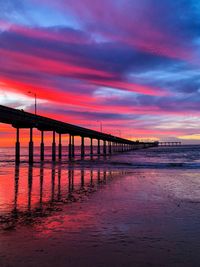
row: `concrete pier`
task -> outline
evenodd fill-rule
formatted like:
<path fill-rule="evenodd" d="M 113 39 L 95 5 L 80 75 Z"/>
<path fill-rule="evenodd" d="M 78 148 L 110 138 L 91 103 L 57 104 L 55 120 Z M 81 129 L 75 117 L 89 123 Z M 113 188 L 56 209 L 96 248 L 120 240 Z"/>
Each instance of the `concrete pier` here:
<path fill-rule="evenodd" d="M 94 139 L 90 138 L 90 156 L 93 157 L 93 140 Z"/>
<path fill-rule="evenodd" d="M 73 134 L 71 137 L 71 153 L 73 159 L 75 156 L 75 138 Z"/>
<path fill-rule="evenodd" d="M 15 152 L 15 160 L 16 164 L 19 164 L 20 162 L 20 148 L 19 133 L 19 128 L 16 128 L 16 137 Z"/>
<path fill-rule="evenodd" d="M 112 143 L 113 142 L 109 141 L 109 154 L 112 154 Z"/>
<path fill-rule="evenodd" d="M 43 163 L 44 159 L 44 131 L 41 131 L 41 137 L 40 152 L 40 159 Z"/>
<path fill-rule="evenodd" d="M 107 148 L 106 145 L 106 141 L 104 139 L 103 144 L 103 152 L 104 156 L 105 156 L 107 152 L 106 149 Z"/>
<path fill-rule="evenodd" d="M 69 160 L 71 160 L 72 156 L 72 138 L 71 134 L 69 134 L 69 138 L 68 151 Z"/>
<path fill-rule="evenodd" d="M 30 133 L 29 148 L 29 163 L 32 164 L 33 162 L 33 128 L 30 128 Z"/>
<path fill-rule="evenodd" d="M 94 155 L 94 151 L 93 140 L 96 139 L 97 141 L 97 152 L 98 156 L 120 152 L 127 151 L 134 149 L 153 147 L 158 146 L 159 142 L 145 142 L 133 141 L 112 135 L 78 126 L 49 118 L 42 116 L 0 105 L 0 123 L 5 123 L 13 126 L 16 130 L 15 156 L 15 160 L 16 164 L 20 164 L 20 139 L 19 137 L 20 129 L 29 129 L 30 131 L 29 149 L 28 162 L 32 165 L 34 157 L 33 134 L 33 129 L 39 130 L 41 132 L 40 155 L 40 159 L 42 163 L 44 160 L 44 131 L 49 131 L 53 132 L 52 151 L 52 162 L 56 162 L 56 133 L 59 134 L 58 157 L 60 161 L 62 158 L 62 134 L 69 134 L 69 148 L 68 152 L 69 160 L 72 160 L 75 156 L 74 136 L 81 136 L 81 159 L 84 159 L 85 155 L 85 138 L 90 139 L 90 155 Z M 163 142 L 165 143 L 160 143 L 160 145 L 180 145 L 180 142 Z M 103 146 L 101 145 L 103 142 Z"/>
<path fill-rule="evenodd" d="M 54 130 L 53 132 L 53 136 L 52 147 L 52 161 L 55 162 L 56 160 L 56 147 L 55 134 L 56 134 Z"/>
<path fill-rule="evenodd" d="M 98 139 L 97 152 L 97 153 L 99 156 L 101 152 L 100 149 L 100 139 Z"/>
<path fill-rule="evenodd" d="M 85 149 L 84 138 L 85 137 L 81 136 L 81 159 L 84 159 L 85 155 Z"/>
<path fill-rule="evenodd" d="M 58 157 L 60 161 L 62 158 L 62 136 L 60 132 L 59 135 L 59 139 L 58 152 Z"/>

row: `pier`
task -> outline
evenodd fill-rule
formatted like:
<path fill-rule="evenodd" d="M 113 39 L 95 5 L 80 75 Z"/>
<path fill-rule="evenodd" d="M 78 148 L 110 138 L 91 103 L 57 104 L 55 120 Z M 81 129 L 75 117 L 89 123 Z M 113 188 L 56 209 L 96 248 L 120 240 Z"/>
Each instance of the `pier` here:
<path fill-rule="evenodd" d="M 85 142 L 86 138 L 90 139 L 90 156 L 92 157 L 94 154 L 94 147 L 93 140 L 96 139 L 97 141 L 97 155 L 104 155 L 102 156 L 110 155 L 117 152 L 125 152 L 136 149 L 143 148 L 147 148 L 151 147 L 158 146 L 158 142 L 145 142 L 133 141 L 112 135 L 78 126 L 57 120 L 16 109 L 0 105 L 0 123 L 5 123 L 10 125 L 16 129 L 15 157 L 16 164 L 20 164 L 20 129 L 28 129 L 29 133 L 29 146 L 28 161 L 31 165 L 34 161 L 34 153 L 33 130 L 35 128 L 41 132 L 40 157 L 41 162 L 43 162 L 45 158 L 45 154 L 44 145 L 45 147 L 44 132 L 47 131 L 52 131 L 52 162 L 55 162 L 62 159 L 62 141 L 66 133 L 69 137 L 68 152 L 69 161 L 73 160 L 75 156 L 75 136 L 79 136 L 81 139 L 81 159 L 84 160 L 85 156 Z M 59 143 L 57 147 L 56 140 L 56 135 L 60 136 L 59 137 Z M 101 150 L 101 143 L 103 148 Z"/>

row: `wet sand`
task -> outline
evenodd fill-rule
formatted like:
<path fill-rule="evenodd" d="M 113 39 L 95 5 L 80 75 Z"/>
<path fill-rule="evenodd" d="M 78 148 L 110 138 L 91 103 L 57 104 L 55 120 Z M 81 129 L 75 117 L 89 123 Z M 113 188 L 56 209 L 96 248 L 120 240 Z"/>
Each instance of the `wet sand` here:
<path fill-rule="evenodd" d="M 101 177 L 101 182 L 89 192 L 87 183 L 84 184 L 85 191 L 79 192 L 80 197 L 75 201 L 67 203 L 57 202 L 48 215 L 28 222 L 19 223 L 15 226 L 0 231 L 0 267 L 21 267 L 82 266 L 86 267 L 97 266 L 146 266 L 179 266 L 198 267 L 200 260 L 200 229 L 199 225 L 200 219 L 200 191 L 199 170 L 163 169 L 141 169 L 135 170 L 126 168 L 122 171 L 117 169 L 107 170 L 107 177 L 103 183 L 103 170 Z"/>

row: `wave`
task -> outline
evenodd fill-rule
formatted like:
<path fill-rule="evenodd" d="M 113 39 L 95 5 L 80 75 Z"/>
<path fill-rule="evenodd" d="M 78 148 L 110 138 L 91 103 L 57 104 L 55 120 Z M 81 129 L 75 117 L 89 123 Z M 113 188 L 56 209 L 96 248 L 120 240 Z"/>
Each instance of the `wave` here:
<path fill-rule="evenodd" d="M 142 168 L 149 169 L 196 169 L 200 169 L 200 162 L 191 163 L 187 162 L 135 162 L 122 162 L 102 159 L 102 160 L 97 159 L 91 160 L 90 159 L 80 160 L 76 160 L 72 162 L 66 161 L 57 162 L 58 164 L 62 163 L 63 165 L 67 165 L 72 163 L 74 164 L 83 166 L 88 167 L 92 167 L 94 168 L 100 166 L 105 166 L 119 168 L 144 169 Z M 15 161 L 13 160 L 0 160 L 0 166 L 2 167 L 8 165 L 15 165 Z M 44 162 L 44 164 L 48 164 L 53 162 L 50 160 L 48 160 Z M 28 162 L 23 160 L 22 159 L 21 164 L 28 164 Z M 42 162 L 36 160 L 33 164 L 38 164 Z"/>

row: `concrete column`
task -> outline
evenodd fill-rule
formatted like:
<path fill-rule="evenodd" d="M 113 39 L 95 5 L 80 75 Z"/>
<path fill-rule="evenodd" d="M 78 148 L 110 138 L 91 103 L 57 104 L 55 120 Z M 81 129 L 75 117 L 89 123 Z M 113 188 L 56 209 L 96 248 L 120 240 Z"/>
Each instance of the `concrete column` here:
<path fill-rule="evenodd" d="M 40 157 L 41 161 L 44 161 L 44 131 L 41 131 L 41 137 L 40 152 Z"/>
<path fill-rule="evenodd" d="M 84 142 L 84 138 L 85 137 L 81 136 L 81 159 L 84 159 L 85 155 L 85 149 Z"/>
<path fill-rule="evenodd" d="M 71 141 L 72 145 L 71 143 L 72 150 L 71 148 L 72 158 L 76 157 L 75 156 L 75 148 L 74 141 L 74 137 L 72 134 L 71 139 Z"/>
<path fill-rule="evenodd" d="M 100 150 L 100 140 L 98 139 L 97 152 L 97 153 L 99 156 L 101 151 Z"/>
<path fill-rule="evenodd" d="M 58 155 L 59 153 L 58 157 L 59 155 L 59 160 L 63 159 L 62 158 L 62 142 L 61 137 L 62 139 L 61 133 L 59 133 L 59 147 L 58 148 L 59 150 L 58 153 L 59 151 Z"/>
<path fill-rule="evenodd" d="M 118 153 L 120 149 L 119 144 L 119 143 L 116 144 L 117 151 Z"/>
<path fill-rule="evenodd" d="M 119 145 L 116 141 L 116 152 L 119 152 Z"/>
<path fill-rule="evenodd" d="M 122 152 L 122 147 L 121 143 L 118 143 L 118 152 Z"/>
<path fill-rule="evenodd" d="M 53 131 L 53 135 L 52 148 L 52 161 L 55 162 L 56 160 L 56 148 L 55 135 L 55 131 Z"/>
<path fill-rule="evenodd" d="M 29 163 L 32 164 L 33 162 L 33 128 L 30 128 L 30 134 L 29 149 Z"/>
<path fill-rule="evenodd" d="M 69 161 L 72 157 L 72 137 L 70 133 L 69 136 L 69 140 L 68 151 Z"/>
<path fill-rule="evenodd" d="M 16 137 L 15 152 L 15 163 L 18 164 L 20 163 L 20 148 L 19 133 L 19 128 L 16 128 Z"/>
<path fill-rule="evenodd" d="M 109 154 L 112 154 L 112 142 L 110 140 L 109 145 Z"/>
<path fill-rule="evenodd" d="M 103 154 L 106 155 L 106 141 L 104 139 L 103 144 Z"/>
<path fill-rule="evenodd" d="M 114 152 L 117 152 L 117 144 L 118 143 L 114 142 Z"/>
<path fill-rule="evenodd" d="M 91 137 L 90 142 L 90 154 L 92 158 L 93 155 L 93 139 Z"/>

